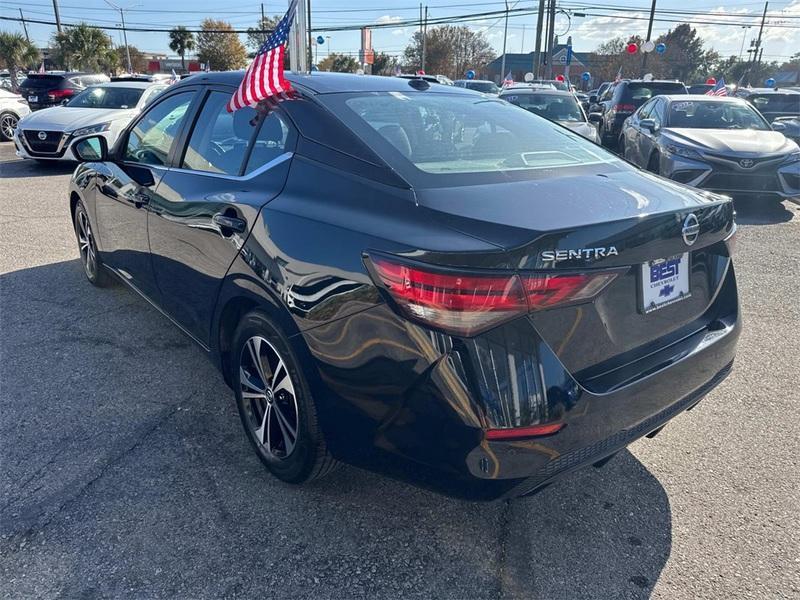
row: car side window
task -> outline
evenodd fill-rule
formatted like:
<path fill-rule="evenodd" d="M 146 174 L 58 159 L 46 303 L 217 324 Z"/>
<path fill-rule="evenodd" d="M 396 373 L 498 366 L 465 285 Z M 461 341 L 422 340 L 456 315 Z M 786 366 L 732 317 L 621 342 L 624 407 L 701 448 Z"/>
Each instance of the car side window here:
<path fill-rule="evenodd" d="M 151 107 L 136 124 L 128 136 L 124 153 L 124 161 L 158 166 L 166 165 L 170 149 L 180 129 L 194 94 L 193 90 L 176 94 Z"/>
<path fill-rule="evenodd" d="M 279 114 L 272 112 L 266 116 L 254 142 L 253 147 L 246 166 L 245 173 L 250 173 L 278 157 L 287 151 L 293 150 L 296 142 L 296 134 L 294 129 L 288 125 Z"/>
<path fill-rule="evenodd" d="M 212 91 L 206 99 L 188 142 L 181 165 L 182 168 L 213 173 L 232 175 L 239 175 L 245 157 L 257 124 L 257 112 L 248 106 L 232 113 L 227 111 L 227 104 L 231 97 L 229 92 Z"/>
<path fill-rule="evenodd" d="M 655 121 L 656 126 L 660 127 L 664 121 L 664 100 L 658 99 L 653 102 L 653 106 L 651 111 L 649 117 Z"/>
<path fill-rule="evenodd" d="M 165 84 L 164 86 L 154 86 L 146 89 L 141 100 L 143 108 L 149 105 L 161 92 L 167 88 Z"/>
<path fill-rule="evenodd" d="M 649 118 L 655 103 L 654 100 L 646 103 L 641 107 L 637 113 L 637 119 L 641 120 Z"/>

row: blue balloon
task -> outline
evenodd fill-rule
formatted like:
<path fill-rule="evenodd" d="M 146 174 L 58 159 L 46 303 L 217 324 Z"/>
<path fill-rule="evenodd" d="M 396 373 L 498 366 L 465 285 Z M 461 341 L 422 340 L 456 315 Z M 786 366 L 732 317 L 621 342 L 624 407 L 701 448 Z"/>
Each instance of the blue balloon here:
<path fill-rule="evenodd" d="M 769 78 L 765 81 L 766 87 L 774 87 L 776 82 L 774 78 Z"/>
<path fill-rule="evenodd" d="M 468 70 L 466 73 L 467 80 L 468 79 L 474 79 L 476 74 L 474 70 Z"/>
<path fill-rule="evenodd" d="M 662 43 L 660 43 L 656 45 L 655 50 L 658 54 L 663 54 L 666 50 L 666 44 Z"/>
<path fill-rule="evenodd" d="M 591 79 L 591 75 L 590 72 L 584 72 L 581 77 L 583 81 L 587 81 L 587 82 Z"/>
<path fill-rule="evenodd" d="M 321 36 L 317 36 L 316 40 L 317 44 L 321 45 L 324 44 L 325 40 L 323 36 L 319 35 Z"/>

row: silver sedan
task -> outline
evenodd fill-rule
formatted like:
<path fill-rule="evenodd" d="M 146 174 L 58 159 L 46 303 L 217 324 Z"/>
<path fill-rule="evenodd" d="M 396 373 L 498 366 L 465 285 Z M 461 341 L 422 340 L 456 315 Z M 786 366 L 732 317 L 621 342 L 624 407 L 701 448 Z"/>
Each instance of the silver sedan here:
<path fill-rule="evenodd" d="M 732 196 L 753 195 L 786 198 L 800 196 L 800 147 L 781 133 L 779 124 L 771 125 L 751 106 L 741 99 L 703 95 L 656 96 L 628 118 L 623 126 L 620 152 L 629 160 L 653 172 L 685 184 Z"/>

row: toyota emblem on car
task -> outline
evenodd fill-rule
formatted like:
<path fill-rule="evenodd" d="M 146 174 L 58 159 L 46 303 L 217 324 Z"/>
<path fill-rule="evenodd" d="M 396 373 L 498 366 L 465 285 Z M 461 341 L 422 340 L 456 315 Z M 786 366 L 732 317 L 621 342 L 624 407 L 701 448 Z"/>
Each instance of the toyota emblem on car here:
<path fill-rule="evenodd" d="M 684 242 L 689 246 L 693 245 L 697 239 L 699 235 L 700 228 L 698 219 L 694 213 L 690 213 L 684 221 L 683 226 L 681 231 Z"/>
<path fill-rule="evenodd" d="M 756 162 L 752 159 L 746 158 L 739 161 L 739 165 L 743 168 L 751 168 L 755 163 Z"/>

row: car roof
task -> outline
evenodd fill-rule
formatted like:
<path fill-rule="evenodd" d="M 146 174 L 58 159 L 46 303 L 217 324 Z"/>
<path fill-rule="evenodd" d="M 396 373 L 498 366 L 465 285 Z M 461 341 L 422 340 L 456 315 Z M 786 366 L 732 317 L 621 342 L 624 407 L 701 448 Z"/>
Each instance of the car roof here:
<path fill-rule="evenodd" d="M 744 89 L 741 91 L 746 91 L 748 95 L 755 94 L 781 94 L 796 95 L 800 95 L 800 91 L 792 89 L 780 88 L 754 88 L 750 89 Z"/>
<path fill-rule="evenodd" d="M 314 94 L 353 92 L 403 92 L 416 91 L 412 86 L 412 82 L 420 80 L 400 77 L 321 72 L 317 71 L 310 73 L 298 73 L 286 71 L 285 78 L 292 83 L 302 87 Z M 202 73 L 176 83 L 171 87 L 180 87 L 192 85 L 199 83 L 212 83 L 232 85 L 238 87 L 244 75 L 244 71 Z M 453 86 L 436 84 L 429 87 L 425 92 L 436 93 L 461 94 L 475 94 L 471 91 Z"/>
<path fill-rule="evenodd" d="M 716 96 L 705 94 L 666 94 L 664 95 L 653 96 L 653 98 L 658 97 L 666 98 L 669 102 L 676 101 L 701 101 L 699 100 L 718 102 L 743 102 L 742 98 L 731 96 Z"/>
<path fill-rule="evenodd" d="M 569 91 L 543 87 L 530 87 L 524 86 L 516 87 L 512 86 L 502 90 L 500 94 L 501 96 L 512 92 L 515 94 L 526 93 L 532 93 L 557 96 L 569 96 L 574 97 L 573 93 Z"/>
<path fill-rule="evenodd" d="M 101 82 L 87 87 L 108 87 L 115 88 L 138 89 L 145 89 L 157 85 L 165 85 L 165 82 L 153 81 L 114 81 L 110 82 Z"/>
<path fill-rule="evenodd" d="M 456 80 L 456 82 L 477 83 L 493 83 L 495 82 L 489 80 L 471 79 L 458 79 L 460 80 Z"/>
<path fill-rule="evenodd" d="M 61 77 L 65 78 L 74 76 L 91 75 L 103 75 L 98 73 L 92 73 L 76 71 L 71 71 L 65 72 L 27 73 L 27 77 L 36 78 L 43 77 Z"/>

